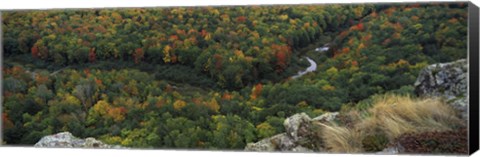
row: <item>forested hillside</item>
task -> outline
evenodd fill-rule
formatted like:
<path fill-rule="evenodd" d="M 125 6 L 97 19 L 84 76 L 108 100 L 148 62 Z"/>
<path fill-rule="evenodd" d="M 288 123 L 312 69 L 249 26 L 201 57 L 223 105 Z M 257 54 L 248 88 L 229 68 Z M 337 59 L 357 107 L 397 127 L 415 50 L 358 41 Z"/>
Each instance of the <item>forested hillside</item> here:
<path fill-rule="evenodd" d="M 300 112 L 305 112 L 312 117 L 320 115 L 325 111 L 336 111 L 348 107 L 368 108 L 371 104 L 369 99 L 372 95 L 388 93 L 403 94 L 413 94 L 413 84 L 420 70 L 428 64 L 452 61 L 467 57 L 467 6 L 463 3 L 413 4 L 391 5 L 387 4 L 259 6 L 123 9 L 27 11 L 13 11 L 2 13 L 3 47 L 4 64 L 2 68 L 3 78 L 2 121 L 3 137 L 6 144 L 34 144 L 43 136 L 63 131 L 68 131 L 79 137 L 95 137 L 107 143 L 130 147 L 157 148 L 243 149 L 248 142 L 253 142 L 285 131 L 283 125 L 284 118 Z M 290 77 L 308 66 L 305 56 L 312 58 L 318 66 L 315 71 L 295 79 Z M 313 48 L 329 43 L 329 51 L 317 52 Z"/>
<path fill-rule="evenodd" d="M 296 64 L 293 49 L 301 47 L 319 38 L 323 32 L 336 29 L 364 16 L 373 9 L 373 5 L 337 6 L 304 6 L 244 7 L 140 9 L 37 11 L 6 13 L 5 18 L 5 55 L 9 56 L 13 54 L 30 54 L 35 58 L 60 66 L 107 60 L 122 60 L 131 61 L 136 63 L 145 62 L 153 64 L 179 64 L 186 65 L 211 76 L 221 88 L 238 89 L 263 79 L 278 80 L 290 73 L 283 73 L 291 64 Z"/>

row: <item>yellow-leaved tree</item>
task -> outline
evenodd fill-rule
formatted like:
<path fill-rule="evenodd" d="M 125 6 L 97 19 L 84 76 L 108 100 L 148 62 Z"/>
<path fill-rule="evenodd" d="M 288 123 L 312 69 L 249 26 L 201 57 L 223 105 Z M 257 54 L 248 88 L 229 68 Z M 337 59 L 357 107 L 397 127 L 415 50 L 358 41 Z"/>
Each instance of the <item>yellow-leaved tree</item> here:
<path fill-rule="evenodd" d="M 171 62 L 171 58 L 170 54 L 171 48 L 169 45 L 167 45 L 164 47 L 163 54 L 164 54 L 163 59 L 164 62 L 167 63 Z"/>
<path fill-rule="evenodd" d="M 186 106 L 186 102 L 182 100 L 176 100 L 173 105 L 174 109 L 176 110 L 180 110 L 184 107 Z"/>
<path fill-rule="evenodd" d="M 216 100 L 215 98 L 212 98 L 206 105 L 209 109 L 215 112 L 218 112 L 220 108 L 220 106 Z"/>

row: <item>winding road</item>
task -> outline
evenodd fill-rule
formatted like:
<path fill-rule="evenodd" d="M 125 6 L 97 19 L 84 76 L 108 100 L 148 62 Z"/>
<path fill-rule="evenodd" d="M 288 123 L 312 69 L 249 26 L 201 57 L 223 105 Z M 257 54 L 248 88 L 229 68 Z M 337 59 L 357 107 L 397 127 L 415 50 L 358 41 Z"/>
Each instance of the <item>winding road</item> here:
<path fill-rule="evenodd" d="M 307 69 L 303 71 L 299 71 L 297 75 L 292 76 L 293 80 L 294 79 L 298 78 L 310 72 L 312 72 L 316 70 L 317 69 L 317 65 L 315 61 L 308 57 L 306 57 L 306 58 L 310 64 L 310 65 Z"/>

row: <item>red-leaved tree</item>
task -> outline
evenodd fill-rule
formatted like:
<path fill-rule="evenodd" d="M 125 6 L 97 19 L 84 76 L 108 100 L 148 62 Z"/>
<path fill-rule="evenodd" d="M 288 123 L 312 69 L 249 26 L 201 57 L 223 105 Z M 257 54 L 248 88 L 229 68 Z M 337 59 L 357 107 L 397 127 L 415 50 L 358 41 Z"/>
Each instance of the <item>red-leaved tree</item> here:
<path fill-rule="evenodd" d="M 135 63 L 136 64 L 137 64 L 143 59 L 144 55 L 143 49 L 141 48 L 137 48 L 133 54 L 134 59 Z"/>
<path fill-rule="evenodd" d="M 95 48 L 91 48 L 89 52 L 89 53 L 88 57 L 90 62 L 92 62 L 92 63 L 96 61 L 96 55 Z"/>

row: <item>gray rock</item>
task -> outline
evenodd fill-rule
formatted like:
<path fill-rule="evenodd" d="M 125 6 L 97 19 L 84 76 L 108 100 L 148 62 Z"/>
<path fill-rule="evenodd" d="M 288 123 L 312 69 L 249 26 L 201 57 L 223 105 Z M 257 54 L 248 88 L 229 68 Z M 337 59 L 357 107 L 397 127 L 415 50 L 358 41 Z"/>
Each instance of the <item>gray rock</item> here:
<path fill-rule="evenodd" d="M 246 146 L 245 150 L 248 151 L 274 151 L 278 150 L 278 148 L 276 144 L 277 141 L 281 141 L 279 140 L 283 137 L 280 137 L 285 135 L 283 134 L 279 134 L 274 136 L 273 136 L 269 138 L 266 138 L 262 140 L 255 143 L 248 143 Z"/>
<path fill-rule="evenodd" d="M 276 145 L 277 149 L 281 151 L 293 151 L 293 148 L 297 147 L 297 144 L 295 140 L 286 134 L 284 133 L 274 136 L 270 141 L 275 145 Z"/>
<path fill-rule="evenodd" d="M 454 62 L 437 64 L 432 65 L 428 66 L 421 71 L 414 85 L 416 87 L 415 91 L 418 95 L 439 96 L 455 97 L 457 95 L 466 95 L 467 85 L 467 75 L 468 65 L 466 60 L 462 59 Z"/>
<path fill-rule="evenodd" d="M 467 90 L 468 86 L 467 82 L 468 72 L 468 63 L 466 59 L 462 59 L 457 61 L 448 63 L 443 63 L 431 65 L 428 66 L 421 71 L 414 85 L 415 87 L 415 92 L 418 96 L 429 97 L 442 97 L 446 99 L 449 105 L 456 109 L 460 112 L 460 116 L 464 119 L 468 119 L 468 97 Z"/>
<path fill-rule="evenodd" d="M 333 121 L 338 113 L 326 113 L 318 117 L 311 119 L 307 114 L 303 113 L 299 113 L 289 117 L 284 121 L 284 125 L 286 132 L 267 138 L 261 140 L 255 143 L 248 143 L 246 147 L 245 146 L 245 151 L 281 151 L 304 152 L 311 152 L 315 151 L 306 147 L 311 147 L 315 148 L 315 144 L 312 144 L 311 138 L 314 133 L 311 131 L 313 126 L 312 122 L 325 121 Z"/>
<path fill-rule="evenodd" d="M 300 146 L 298 146 L 292 149 L 293 152 L 313 152 L 313 150 L 311 150 L 311 149 Z"/>
<path fill-rule="evenodd" d="M 90 137 L 85 139 L 81 139 L 74 136 L 69 132 L 62 132 L 57 134 L 53 135 L 46 136 L 40 139 L 40 141 L 35 144 L 34 147 L 46 147 L 67 148 L 123 148 L 125 147 L 109 145 L 105 144 L 102 142 Z"/>
<path fill-rule="evenodd" d="M 336 116 L 340 113 L 338 112 L 329 112 L 324 114 L 323 114 L 320 116 L 316 117 L 311 120 L 315 121 L 326 122 L 330 122 L 334 120 L 335 120 Z"/>
<path fill-rule="evenodd" d="M 245 148 L 244 150 L 247 151 L 262 151 L 269 152 L 274 151 L 276 150 L 276 146 L 271 142 L 270 143 L 270 139 L 264 139 L 256 143 L 248 143 Z"/>
<path fill-rule="evenodd" d="M 245 149 L 243 150 L 248 151 L 265 151 L 269 152 L 276 151 L 301 151 L 306 149 L 301 149 L 296 147 L 299 147 L 292 138 L 288 137 L 286 133 L 281 133 L 283 134 L 278 134 L 274 136 L 267 138 L 255 143 L 248 143 Z"/>
<path fill-rule="evenodd" d="M 458 110 L 460 113 L 461 118 L 465 120 L 468 119 L 468 98 L 466 97 L 461 97 L 459 98 L 455 98 L 450 100 L 448 103 L 449 104 L 454 108 Z"/>
<path fill-rule="evenodd" d="M 284 122 L 284 126 L 286 130 L 288 136 L 292 138 L 296 141 L 298 141 L 300 137 L 299 136 L 299 130 L 308 125 L 310 125 L 311 118 L 306 114 L 304 113 L 299 113 L 301 114 L 296 114 L 292 116 L 287 118 Z"/>

